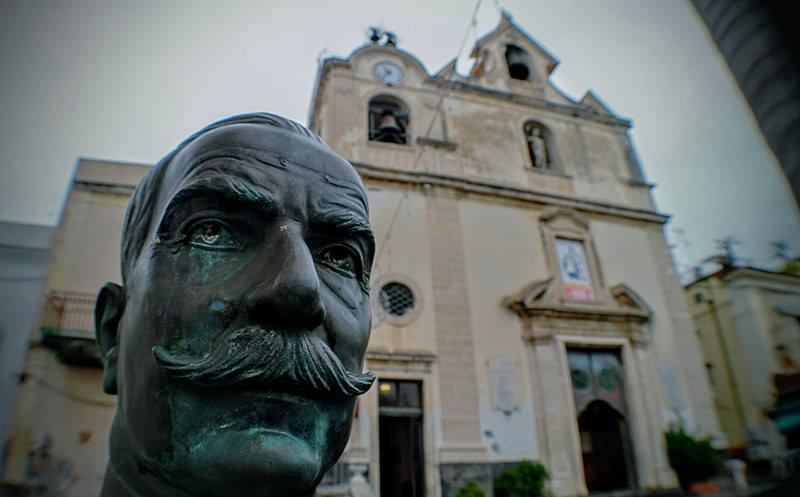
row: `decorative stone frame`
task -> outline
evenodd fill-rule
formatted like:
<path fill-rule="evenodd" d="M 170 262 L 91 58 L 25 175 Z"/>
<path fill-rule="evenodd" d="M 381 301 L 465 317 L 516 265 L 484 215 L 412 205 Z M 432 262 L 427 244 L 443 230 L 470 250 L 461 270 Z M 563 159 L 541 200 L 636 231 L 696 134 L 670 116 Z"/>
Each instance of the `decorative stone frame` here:
<path fill-rule="evenodd" d="M 522 338 L 525 343 L 530 373 L 533 377 L 531 393 L 536 414 L 537 435 L 541 445 L 541 457 L 550 470 L 553 495 L 586 495 L 586 490 L 577 418 L 567 361 L 567 349 L 571 347 L 594 348 L 614 348 L 620 350 L 624 370 L 626 406 L 628 410 L 631 456 L 635 466 L 630 483 L 638 488 L 667 487 L 675 484 L 664 455 L 660 421 L 662 402 L 657 393 L 659 383 L 650 341 L 651 308 L 634 290 L 622 283 L 607 288 L 589 229 L 589 221 L 572 209 L 550 208 L 540 216 L 540 225 L 550 277 L 533 282 L 504 300 L 504 304 L 519 316 Z M 566 299 L 555 244 L 559 237 L 583 242 L 587 266 L 592 282 L 593 300 L 587 301 Z"/>
<path fill-rule="evenodd" d="M 661 433 L 659 404 L 653 390 L 658 382 L 651 351 L 642 343 L 634 343 L 618 335 L 609 337 L 584 336 L 578 335 L 560 335 L 541 340 L 531 339 L 527 357 L 532 364 L 531 371 L 536 380 L 533 393 L 537 414 L 537 428 L 542 448 L 542 457 L 551 471 L 554 495 L 587 495 L 576 410 L 570 380 L 567 352 L 571 347 L 613 349 L 619 350 L 623 366 L 625 397 L 629 438 L 627 442 L 633 466 L 630 478 L 631 488 L 667 487 L 674 485 L 665 455 Z M 586 323 L 582 329 L 590 328 L 592 323 Z"/>
<path fill-rule="evenodd" d="M 550 470 L 553 495 L 586 495 L 586 490 L 577 418 L 566 352 L 570 347 L 618 349 L 622 360 L 624 379 L 624 391 L 629 427 L 629 446 L 634 467 L 630 482 L 635 488 L 668 487 L 675 484 L 666 461 L 661 433 L 660 419 L 662 402 L 658 396 L 658 376 L 649 337 L 649 322 L 651 311 L 635 292 L 625 285 L 617 285 L 610 290 L 614 302 L 608 306 L 573 306 L 546 303 L 547 287 L 554 283 L 552 278 L 528 287 L 513 297 L 506 299 L 506 304 L 520 316 L 522 337 L 526 345 L 527 359 L 533 380 L 531 385 L 541 457 Z"/>
<path fill-rule="evenodd" d="M 399 327 L 408 326 L 417 320 L 422 313 L 423 307 L 422 291 L 420 286 L 412 279 L 402 274 L 396 273 L 385 273 L 370 284 L 373 290 L 370 298 L 372 309 L 380 309 L 385 318 L 383 322 L 392 326 Z M 380 289 L 385 285 L 394 282 L 400 283 L 408 287 L 411 291 L 414 298 L 414 305 L 406 314 L 399 316 L 391 314 L 382 310 L 380 302 Z M 373 324 L 374 328 L 383 323 Z"/>
<path fill-rule="evenodd" d="M 589 228 L 588 220 L 571 209 L 557 208 L 552 208 L 546 210 L 540 217 L 540 226 L 545 248 L 546 260 L 548 269 L 553 278 L 552 290 L 558 302 L 563 304 L 594 305 L 610 305 L 610 296 L 606 288 L 602 272 Z M 565 239 L 578 241 L 582 243 L 585 257 L 591 279 L 593 296 L 593 300 L 572 300 L 564 297 L 564 285 L 557 257 L 556 246 L 556 239 Z"/>
<path fill-rule="evenodd" d="M 564 300 L 560 277 L 554 276 L 530 284 L 502 302 L 518 315 L 532 381 L 531 386 L 541 458 L 551 472 L 551 488 L 555 496 L 586 495 L 586 490 L 577 418 L 567 358 L 568 347 L 620 349 L 625 381 L 624 392 L 629 425 L 631 456 L 635 466 L 630 483 L 639 488 L 668 488 L 676 483 L 666 460 L 661 433 L 661 416 L 664 402 L 659 395 L 659 378 L 650 338 L 651 309 L 637 293 L 625 284 L 618 284 L 608 289 L 603 284 L 586 222 L 574 213 L 555 210 L 544 218 L 543 230 L 548 237 L 546 242 L 553 251 L 548 254 L 550 266 L 555 267 L 554 241 L 557 236 L 584 240 L 598 299 L 590 302 Z"/>

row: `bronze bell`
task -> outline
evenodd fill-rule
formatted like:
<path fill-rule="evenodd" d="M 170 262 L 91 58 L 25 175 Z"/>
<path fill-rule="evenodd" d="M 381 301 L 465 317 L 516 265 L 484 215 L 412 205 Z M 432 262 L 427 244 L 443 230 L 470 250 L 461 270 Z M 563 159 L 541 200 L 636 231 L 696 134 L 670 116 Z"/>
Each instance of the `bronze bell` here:
<path fill-rule="evenodd" d="M 378 130 L 382 133 L 386 134 L 390 134 L 401 133 L 402 130 L 394 114 L 390 112 L 387 112 L 382 115 L 378 124 Z"/>
<path fill-rule="evenodd" d="M 513 79 L 527 80 L 529 76 L 530 71 L 528 66 L 526 54 L 520 50 L 508 50 L 506 57 L 509 70 L 509 73 Z"/>

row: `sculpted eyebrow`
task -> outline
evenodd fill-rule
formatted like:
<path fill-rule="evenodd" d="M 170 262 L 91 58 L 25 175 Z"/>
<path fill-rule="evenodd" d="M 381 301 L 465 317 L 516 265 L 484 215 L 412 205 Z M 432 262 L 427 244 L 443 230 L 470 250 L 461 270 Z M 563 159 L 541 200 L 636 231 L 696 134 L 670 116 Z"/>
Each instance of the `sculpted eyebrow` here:
<path fill-rule="evenodd" d="M 275 209 L 277 204 L 271 192 L 235 176 L 225 175 L 215 175 L 200 178 L 190 183 L 173 196 L 168 205 L 168 209 L 174 204 L 181 203 L 188 199 L 206 196 L 219 197 L 241 203 L 254 204 L 258 207 L 271 211 Z"/>
<path fill-rule="evenodd" d="M 352 212 L 338 209 L 331 209 L 324 211 L 315 213 L 314 217 L 313 224 L 320 228 L 330 231 L 343 232 L 347 234 L 358 235 L 363 235 L 369 238 L 373 238 L 373 233 L 367 221 L 360 216 Z"/>
<path fill-rule="evenodd" d="M 196 179 L 177 192 L 170 200 L 165 210 L 164 222 L 168 220 L 175 211 L 188 200 L 200 197 L 220 198 L 242 204 L 249 204 L 262 210 L 270 212 L 277 210 L 277 203 L 272 193 L 265 189 L 254 185 L 244 179 L 231 175 L 221 175 L 217 174 Z"/>

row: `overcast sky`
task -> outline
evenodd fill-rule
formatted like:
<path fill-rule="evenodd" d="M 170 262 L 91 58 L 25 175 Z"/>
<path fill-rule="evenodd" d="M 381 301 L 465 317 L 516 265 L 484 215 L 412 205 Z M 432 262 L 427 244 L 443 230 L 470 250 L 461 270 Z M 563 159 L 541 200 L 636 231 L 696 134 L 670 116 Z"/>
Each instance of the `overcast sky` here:
<path fill-rule="evenodd" d="M 256 110 L 272 111 L 306 123 L 318 57 L 327 55 L 345 56 L 366 40 L 365 29 L 376 24 L 398 33 L 401 47 L 416 55 L 432 74 L 454 57 L 468 27 L 475 1 L 217 1 L 1 0 L 0 15 L 0 220 L 55 225 L 78 157 L 154 163 L 190 132 L 225 115 Z M 714 251 L 714 240 L 731 234 L 741 240 L 737 253 L 757 264 L 770 264 L 770 241 L 788 240 L 794 254 L 800 251 L 800 215 L 787 186 L 724 65 L 687 0 L 503 0 L 482 2 L 475 29 L 469 33 L 468 46 L 499 22 L 498 4 L 509 11 L 517 22 L 562 62 L 551 78 L 562 90 L 578 99 L 591 87 L 615 112 L 634 121 L 633 138 L 649 180 L 658 185 L 654 192 L 659 210 L 674 215 L 670 228 L 682 228 L 692 248 L 678 247 L 674 253 L 683 269 Z M 458 67 L 465 73 L 469 66 L 465 47 Z"/>

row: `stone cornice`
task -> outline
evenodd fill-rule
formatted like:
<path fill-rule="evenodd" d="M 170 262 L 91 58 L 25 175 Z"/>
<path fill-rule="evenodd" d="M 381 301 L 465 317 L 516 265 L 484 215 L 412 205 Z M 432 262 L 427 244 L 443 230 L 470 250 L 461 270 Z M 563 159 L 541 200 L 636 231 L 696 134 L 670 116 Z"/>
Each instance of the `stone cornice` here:
<path fill-rule="evenodd" d="M 575 334 L 588 337 L 623 337 L 637 343 L 647 342 L 647 324 L 652 314 L 651 309 L 638 294 L 625 284 L 618 284 L 608 289 L 612 300 L 601 299 L 593 301 L 561 301 L 553 292 L 554 277 L 551 277 L 528 285 L 515 294 L 502 300 L 502 304 L 517 314 L 525 325 L 523 331 L 523 338 L 532 341 L 545 341 L 567 334 Z"/>
<path fill-rule="evenodd" d="M 721 276 L 728 283 L 738 282 L 744 280 L 751 283 L 754 287 L 767 282 L 772 283 L 783 284 L 800 288 L 800 276 L 795 274 L 767 271 L 754 268 L 744 267 L 746 268 L 737 268 Z"/>
<path fill-rule="evenodd" d="M 687 291 L 697 288 L 703 289 L 708 287 L 698 285 L 707 281 L 717 281 L 722 280 L 721 283 L 728 284 L 736 282 L 743 284 L 749 283 L 753 286 L 757 286 L 764 283 L 774 283 L 783 284 L 800 287 L 800 275 L 768 270 L 755 267 L 744 266 L 732 267 L 728 266 L 721 268 L 714 272 L 703 276 L 685 285 L 684 288 Z"/>
<path fill-rule="evenodd" d="M 391 352 L 383 350 L 368 350 L 366 353 L 366 362 L 367 368 L 385 372 L 388 371 L 397 371 L 419 373 L 425 374 L 430 373 L 434 362 L 436 362 L 436 356 L 432 354 L 424 352 Z"/>
<path fill-rule="evenodd" d="M 437 356 L 426 352 L 390 352 L 378 350 L 368 350 L 366 354 L 367 359 L 373 361 L 396 361 L 407 362 L 430 363 L 435 362 Z"/>
<path fill-rule="evenodd" d="M 534 108 L 544 109 L 572 117 L 577 117 L 605 124 L 617 126 L 627 129 L 632 127 L 632 120 L 605 114 L 601 114 L 586 107 L 576 104 L 565 104 L 551 101 L 546 99 L 488 88 L 477 85 L 463 79 L 452 79 L 442 80 L 429 75 L 425 79 L 425 84 L 435 87 L 447 87 L 453 96 L 461 95 L 473 95 L 492 98 Z M 350 60 L 331 56 L 330 58 L 326 59 L 318 72 L 309 113 L 309 123 L 312 130 L 316 123 L 318 100 L 318 96 L 323 85 L 327 83 L 328 72 L 335 67 L 351 69 Z M 423 88 L 418 88 L 403 87 L 415 91 L 424 91 Z M 355 79 L 353 74 L 346 76 Z"/>
<path fill-rule="evenodd" d="M 591 340 L 596 339 L 620 339 L 629 340 L 632 345 L 647 347 L 650 340 L 648 334 L 642 326 L 636 323 L 612 322 L 603 322 L 607 326 L 603 329 L 582 327 L 579 320 L 561 320 L 555 321 L 542 318 L 540 319 L 532 319 L 522 334 L 522 339 L 531 342 L 546 343 L 559 338 L 568 338 L 572 340 L 579 340 L 583 338 Z M 564 328 L 565 323 L 569 325 L 569 329 Z"/>
<path fill-rule="evenodd" d="M 669 220 L 669 216 L 658 212 L 562 195 L 492 182 L 428 172 L 405 170 L 354 162 L 352 163 L 364 179 L 410 184 L 422 187 L 436 186 L 479 195 L 487 195 L 507 199 L 544 205 L 570 208 L 589 213 L 594 213 L 663 225 Z"/>
<path fill-rule="evenodd" d="M 621 308 L 617 309 L 597 306 L 593 307 L 588 305 L 548 304 L 535 304 L 526 306 L 520 303 L 515 303 L 507 306 L 521 316 L 579 320 L 605 321 L 612 322 L 632 322 L 643 323 L 649 320 L 649 314 L 636 309 Z"/>
<path fill-rule="evenodd" d="M 74 183 L 75 189 L 109 193 L 113 193 L 127 195 L 131 195 L 135 189 L 135 186 L 125 184 L 104 182 L 100 182 L 77 180 Z"/>

